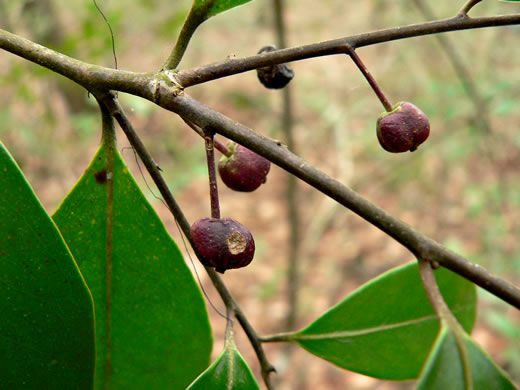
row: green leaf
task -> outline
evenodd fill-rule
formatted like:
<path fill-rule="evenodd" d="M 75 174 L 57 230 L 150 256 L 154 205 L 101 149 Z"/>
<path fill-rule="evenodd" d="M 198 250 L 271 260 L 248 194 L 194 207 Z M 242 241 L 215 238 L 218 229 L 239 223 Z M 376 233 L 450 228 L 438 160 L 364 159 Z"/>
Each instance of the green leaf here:
<path fill-rule="evenodd" d="M 212 365 L 205 371 L 189 386 L 187 390 L 202 390 L 213 389 L 218 390 L 222 389 L 245 390 L 255 390 L 260 388 L 256 380 L 249 367 L 237 349 L 233 339 L 232 331 L 226 338 L 224 350 Z"/>
<path fill-rule="evenodd" d="M 93 294 L 96 310 L 97 347 L 96 389 L 183 389 L 209 365 L 212 346 L 211 330 L 205 304 L 199 289 L 180 252 L 130 174 L 115 146 L 101 147 L 84 174 L 56 212 L 54 218 L 69 246 Z"/>
<path fill-rule="evenodd" d="M 394 269 L 365 284 L 304 329 L 288 336 L 288 340 L 296 343 L 311 353 L 344 368 L 378 378 L 397 380 L 413 379 L 417 377 L 439 330 L 439 321 L 428 300 L 422 285 L 417 264 L 415 262 Z M 437 269 L 436 278 L 441 291 L 450 308 L 466 330 L 471 330 L 474 323 L 476 311 L 476 292 L 473 284 L 445 269 Z"/>
<path fill-rule="evenodd" d="M 454 333 L 447 327 L 443 327 L 437 339 L 434 347 L 424 368 L 418 383 L 417 390 L 426 390 L 465 389 L 465 381 L 463 371 L 463 366 L 457 346 Z M 468 336 L 464 335 L 471 373 L 472 383 L 474 389 L 497 389 L 504 390 L 516 388 L 503 370 L 495 364 L 489 356 Z"/>
<path fill-rule="evenodd" d="M 192 7 L 192 11 L 199 12 L 203 15 L 203 19 L 207 19 L 218 14 L 226 11 L 233 8 L 251 1 L 253 0 L 195 0 Z"/>
<path fill-rule="evenodd" d="M 39 201 L 14 160 L 0 142 L 0 280 L 0 388 L 5 389 L 92 389 L 95 357 L 93 303 L 87 287 L 77 267 L 58 230 Z"/>

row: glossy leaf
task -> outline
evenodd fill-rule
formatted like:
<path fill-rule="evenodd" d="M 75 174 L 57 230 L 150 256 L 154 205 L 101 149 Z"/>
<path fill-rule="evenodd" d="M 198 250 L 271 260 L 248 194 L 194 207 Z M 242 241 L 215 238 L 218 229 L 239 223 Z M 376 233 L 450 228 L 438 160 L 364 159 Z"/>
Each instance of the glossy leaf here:
<path fill-rule="evenodd" d="M 229 389 L 238 390 L 255 390 L 260 388 L 251 370 L 237 349 L 231 334 L 226 340 L 224 351 L 220 355 L 212 364 L 209 368 L 205 371 L 189 386 L 187 390 Z"/>
<path fill-rule="evenodd" d="M 54 218 L 69 246 L 92 292 L 96 308 L 97 346 L 96 389 L 183 389 L 209 365 L 212 346 L 211 330 L 205 305 L 199 289 L 178 248 L 136 184 L 115 148 L 102 146 L 86 171 L 55 214 Z M 110 170 L 107 150 L 114 150 L 112 175 Z"/>
<path fill-rule="evenodd" d="M 437 338 L 436 342 L 419 380 L 417 390 L 426 390 L 465 389 L 465 382 L 460 354 L 456 344 L 455 336 L 449 328 L 444 327 Z M 512 390 L 516 389 L 503 370 L 496 365 L 492 360 L 469 336 L 465 335 L 466 348 L 468 356 L 471 374 L 473 389 L 489 389 Z"/>
<path fill-rule="evenodd" d="M 195 11 L 198 11 L 202 13 L 204 19 L 207 19 L 218 14 L 238 6 L 247 3 L 253 0 L 194 0 L 193 7 L 191 8 Z"/>
<path fill-rule="evenodd" d="M 428 300 L 422 285 L 417 264 L 411 263 L 392 270 L 367 283 L 304 329 L 289 336 L 289 341 L 295 342 L 311 353 L 344 368 L 378 378 L 397 380 L 413 379 L 417 377 L 439 330 L 439 321 Z M 476 310 L 476 292 L 473 284 L 445 269 L 437 269 L 436 276 L 439 287 L 446 301 L 458 319 L 466 330 L 471 330 L 474 323 Z"/>
<path fill-rule="evenodd" d="M 94 323 L 92 298 L 78 269 L 58 230 L 39 201 L 15 162 L 0 141 L 0 314 L 0 389 L 92 389 L 94 373 Z"/>

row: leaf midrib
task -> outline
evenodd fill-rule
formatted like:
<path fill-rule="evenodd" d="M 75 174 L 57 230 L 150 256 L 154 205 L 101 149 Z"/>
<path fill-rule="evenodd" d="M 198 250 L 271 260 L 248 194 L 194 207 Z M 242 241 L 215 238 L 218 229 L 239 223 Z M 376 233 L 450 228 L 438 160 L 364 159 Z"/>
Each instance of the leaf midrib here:
<path fill-rule="evenodd" d="M 382 332 L 398 328 L 419 324 L 434 319 L 438 319 L 437 315 L 433 314 L 428 316 L 397 323 L 387 325 L 383 325 L 371 328 L 367 328 L 358 330 L 347 330 L 336 332 L 332 332 L 313 334 L 307 334 L 297 333 L 290 338 L 295 341 L 304 340 L 322 340 L 344 338 L 352 338 L 366 335 L 379 332 Z M 464 305 L 454 312 L 460 312 L 471 308 L 471 305 Z"/>

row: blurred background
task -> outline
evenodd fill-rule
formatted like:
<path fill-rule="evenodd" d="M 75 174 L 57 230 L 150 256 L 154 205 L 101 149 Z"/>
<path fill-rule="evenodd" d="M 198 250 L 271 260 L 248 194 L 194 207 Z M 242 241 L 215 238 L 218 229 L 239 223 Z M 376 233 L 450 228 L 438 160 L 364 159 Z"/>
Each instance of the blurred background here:
<path fill-rule="evenodd" d="M 294 150 L 303 158 L 425 234 L 518 285 L 520 281 L 520 150 L 520 73 L 518 69 L 520 27 L 503 27 L 442 34 L 442 41 L 433 35 L 362 48 L 357 51 L 392 102 L 407 100 L 419 106 L 431 120 L 431 137 L 417 152 L 394 155 L 383 151 L 376 140 L 375 123 L 383 108 L 353 63 L 345 56 L 317 58 L 290 64 L 297 77 L 290 83 L 294 116 Z M 409 252 L 384 234 L 304 183 L 297 184 L 296 202 L 299 232 L 297 257 L 299 285 L 290 287 L 287 281 L 291 230 L 288 220 L 287 190 L 288 174 L 273 165 L 267 183 L 252 194 L 234 193 L 219 182 L 222 216 L 234 218 L 250 228 L 257 243 L 257 257 L 248 268 L 227 272 L 223 278 L 260 335 L 286 331 L 290 312 L 289 328 L 302 328 L 371 277 L 413 259 Z M 49 213 L 54 211 L 83 172 L 100 143 L 101 124 L 95 100 L 73 82 L 3 51 L 0 55 L 0 138 L 13 154 Z M 425 1 L 373 0 L 353 3 L 340 0 L 292 0 L 284 2 L 288 46 L 296 46 L 385 28 L 454 16 L 465 1 L 439 1 L 431 11 Z M 110 67 L 113 63 L 110 32 L 90 0 L 0 0 L 0 27 L 81 60 Z M 138 98 L 121 93 L 120 100 L 159 165 L 190 222 L 209 215 L 208 185 L 203 141 L 176 116 Z M 98 0 L 114 31 L 119 69 L 150 72 L 159 69 L 168 55 L 190 7 L 190 0 L 142 0 L 130 2 Z M 181 65 L 181 69 L 223 60 L 230 55 L 241 57 L 255 54 L 261 47 L 276 42 L 272 2 L 257 0 L 208 20 L 196 33 Z M 191 96 L 264 135 L 284 141 L 281 122 L 283 108 L 281 92 L 263 89 L 253 71 L 187 89 Z M 293 346 L 266 344 L 269 359 L 277 368 L 279 389 L 410 389 L 414 384 L 381 381 L 339 369 Z M 517 310 L 479 289 L 479 312 L 473 337 L 518 384 L 520 380 L 520 316 Z M 171 214 L 145 185 L 152 180 L 140 173 L 133 153 L 119 131 L 121 154 L 180 247 L 186 253 Z M 520 5 L 486 0 L 471 11 L 472 16 L 520 12 Z M 253 351 L 242 332 L 237 330 L 238 346 L 259 379 L 259 367 Z M 188 262 L 189 267 L 198 271 L 203 285 L 214 305 L 224 307 L 201 266 Z M 216 341 L 213 355 L 220 353 L 225 321 L 209 308 Z M 289 290 L 297 295 L 297 306 L 289 311 Z"/>

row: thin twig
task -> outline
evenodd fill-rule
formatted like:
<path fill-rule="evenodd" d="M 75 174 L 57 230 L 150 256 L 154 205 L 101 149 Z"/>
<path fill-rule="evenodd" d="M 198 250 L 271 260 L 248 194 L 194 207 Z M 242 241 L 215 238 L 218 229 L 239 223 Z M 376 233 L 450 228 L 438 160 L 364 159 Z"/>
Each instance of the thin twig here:
<path fill-rule="evenodd" d="M 347 47 L 357 48 L 395 40 L 453 31 L 520 24 L 520 14 L 475 18 L 463 18 L 457 17 L 413 25 L 386 29 L 318 43 L 284 49 L 244 58 L 232 59 L 217 63 L 180 71 L 176 73 L 156 72 L 142 73 L 111 69 L 83 62 L 52 50 L 4 30 L 0 29 L 0 48 L 33 62 L 62 75 L 76 82 L 91 91 L 114 90 L 142 97 L 162 106 L 157 90 L 162 82 L 171 87 L 170 93 L 181 93 L 181 86 L 185 88 L 194 85 L 267 66 L 329 55 L 344 54 Z"/>
<path fill-rule="evenodd" d="M 162 69 L 172 69 L 176 68 L 179 64 L 184 54 L 193 35 L 202 22 L 201 20 L 193 18 L 193 10 L 191 10 L 183 26 L 175 45 L 165 63 L 163 64 Z"/>
<path fill-rule="evenodd" d="M 157 73 L 138 73 L 104 68 L 79 61 L 0 29 L 0 48 L 20 56 L 63 75 L 90 90 L 99 91 L 113 89 L 143 97 L 177 113 L 204 128 L 210 125 L 212 129 L 253 150 L 294 174 L 389 234 L 421 258 L 429 258 L 470 280 L 520 309 L 520 289 L 443 247 L 372 204 L 345 186 L 320 172 L 276 142 L 266 139 L 224 116 L 211 110 L 182 93 L 181 88 L 266 66 L 314 57 L 344 53 L 347 44 L 354 48 L 405 38 L 451 31 L 505 25 L 520 24 L 520 14 L 510 15 L 479 18 L 460 17 L 403 27 L 388 29 L 320 43 L 281 50 L 259 56 L 227 61 L 181 72 L 172 77 L 165 72 Z M 117 102 L 112 98 L 103 100 L 125 131 L 185 234 L 189 239 L 189 224 L 168 189 L 156 165 L 144 146 L 133 130 Z M 267 376 L 273 369 L 258 351 L 263 351 L 256 335 L 241 312 L 237 309 L 237 317 L 253 345 L 262 365 L 263 375 Z M 227 290 L 214 269 L 208 268 L 208 272 L 219 292 Z M 470 2 L 471 6 L 466 11 L 478 2 Z"/>
<path fill-rule="evenodd" d="M 180 114 L 202 127 L 211 122 L 220 133 L 246 146 L 288 170 L 386 231 L 394 230 L 391 236 L 398 237 L 404 246 L 411 237 L 417 244 L 429 239 L 417 233 L 410 235 L 411 228 L 379 209 L 372 210 L 372 205 L 351 190 L 311 167 L 304 161 L 289 152 L 277 143 L 259 136 L 245 127 L 183 95 L 179 88 L 163 74 L 130 72 L 105 68 L 85 63 L 59 53 L 0 29 L 0 48 L 8 51 L 63 75 L 91 90 L 113 89 L 143 97 Z M 186 86 L 270 65 L 324 55 L 343 54 L 347 43 L 354 48 L 411 37 L 458 30 L 520 24 L 520 14 L 476 18 L 454 18 L 427 23 L 378 31 L 321 43 L 276 51 L 242 59 L 232 60 L 190 70 L 176 76 L 178 81 Z M 520 290 L 514 286 L 430 240 L 424 249 L 436 252 L 438 263 L 465 277 L 520 309 Z M 399 227 L 407 226 L 400 234 Z M 199 117 L 199 108 L 204 115 Z"/>
<path fill-rule="evenodd" d="M 162 67 L 163 70 L 170 70 L 178 67 L 193 35 L 199 26 L 205 21 L 207 17 L 206 15 L 209 8 L 212 7 L 215 0 L 207 0 L 202 3 L 202 6 L 200 2 L 194 2 L 192 7 L 185 21 L 175 44 L 169 56 Z"/>
<path fill-rule="evenodd" d="M 482 1 L 483 0 L 468 0 L 467 2 L 461 9 L 458 13 L 457 16 L 460 17 L 468 17 L 468 14 L 471 9 L 476 5 Z"/>
<path fill-rule="evenodd" d="M 185 87 L 270 65 L 327 55 L 344 54 L 346 45 L 356 48 L 394 40 L 444 32 L 477 28 L 520 24 L 520 14 L 476 18 L 452 18 L 414 25 L 387 29 L 314 44 L 284 49 L 240 59 L 230 59 L 223 62 L 177 72 L 176 77 L 179 83 Z M 0 48 L 43 66 L 67 77 L 88 89 L 95 90 L 106 90 L 111 89 L 134 94 L 155 101 L 153 83 L 158 81 L 156 73 L 138 73 L 112 69 L 89 64 L 67 56 L 42 46 L 4 30 L 0 29 Z"/>
<path fill-rule="evenodd" d="M 167 185 L 160 171 L 158 166 L 154 161 L 147 149 L 131 124 L 119 103 L 112 95 L 107 94 L 102 99 L 103 103 L 107 106 L 111 114 L 117 121 L 127 137 L 130 143 L 140 158 L 160 192 L 169 209 L 173 215 L 187 239 L 191 244 L 190 229 L 190 225 L 181 209 Z M 227 308 L 233 308 L 235 315 L 251 343 L 256 353 L 261 366 L 262 375 L 268 389 L 273 389 L 270 377 L 270 373 L 275 372 L 275 368 L 269 363 L 261 344 L 255 331 L 225 285 L 221 278 L 213 267 L 205 267 L 208 274 L 217 291 L 221 297 Z"/>
<path fill-rule="evenodd" d="M 186 88 L 190 86 L 271 65 L 302 60 L 314 57 L 343 54 L 348 45 L 354 49 L 366 46 L 402 39 L 446 32 L 520 23 L 520 14 L 514 14 L 488 17 L 472 18 L 463 18 L 457 17 L 424 23 L 381 30 L 318 43 L 274 51 L 249 57 L 233 59 L 190 69 L 180 70 L 176 76 L 179 83 Z"/>
<path fill-rule="evenodd" d="M 235 316 L 240 324 L 254 349 L 261 367 L 261 372 L 264 382 L 269 390 L 273 390 L 274 388 L 270 374 L 276 372 L 276 369 L 269 362 L 261 344 L 259 337 L 256 332 L 247 319 L 245 315 L 234 299 L 218 274 L 213 268 L 206 267 L 209 276 L 222 299 L 227 307 L 233 307 L 235 314 Z"/>

